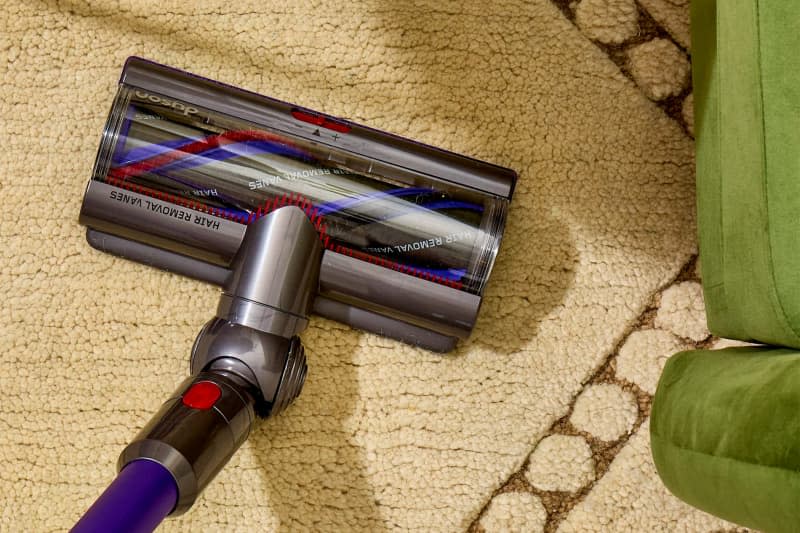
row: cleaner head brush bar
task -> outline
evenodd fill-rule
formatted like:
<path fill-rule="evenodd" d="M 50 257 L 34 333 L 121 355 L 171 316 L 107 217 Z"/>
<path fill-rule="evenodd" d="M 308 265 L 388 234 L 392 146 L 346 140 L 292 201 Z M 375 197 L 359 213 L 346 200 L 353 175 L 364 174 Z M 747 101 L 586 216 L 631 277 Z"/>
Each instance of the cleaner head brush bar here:
<path fill-rule="evenodd" d="M 451 349 L 456 339 L 468 336 L 476 320 L 482 294 L 497 253 L 516 176 L 513 171 L 434 148 L 133 57 L 125 65 L 81 211 L 81 221 L 89 227 L 88 240 L 97 248 L 218 284 L 220 269 L 229 270 L 248 225 L 283 205 L 295 205 L 305 212 L 323 237 L 324 256 L 320 273 L 319 297 L 313 306 L 315 312 L 359 327 L 441 351 Z"/>

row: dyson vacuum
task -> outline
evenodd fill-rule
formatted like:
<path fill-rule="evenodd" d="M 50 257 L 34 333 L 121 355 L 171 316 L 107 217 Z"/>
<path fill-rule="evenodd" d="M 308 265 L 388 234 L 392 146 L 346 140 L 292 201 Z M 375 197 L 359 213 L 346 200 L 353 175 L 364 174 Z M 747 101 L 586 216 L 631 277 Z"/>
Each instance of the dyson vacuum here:
<path fill-rule="evenodd" d="M 282 412 L 300 393 L 308 370 L 300 335 L 313 313 L 437 352 L 449 351 L 472 331 L 497 252 L 517 175 L 511 170 L 448 152 L 134 57 L 126 61 L 82 205 L 79 222 L 87 226 L 87 240 L 93 248 L 220 286 L 222 291 L 215 317 L 203 326 L 191 351 L 190 374 L 119 456 L 117 477 L 74 527 L 73 531 L 151 532 L 165 517 L 184 514 L 247 437 L 255 421 Z"/>

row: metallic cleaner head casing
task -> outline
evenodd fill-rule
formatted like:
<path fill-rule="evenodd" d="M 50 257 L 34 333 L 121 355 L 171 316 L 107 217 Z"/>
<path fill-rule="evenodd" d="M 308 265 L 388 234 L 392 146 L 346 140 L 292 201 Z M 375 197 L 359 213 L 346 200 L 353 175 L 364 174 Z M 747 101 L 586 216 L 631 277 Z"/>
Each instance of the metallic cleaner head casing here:
<path fill-rule="evenodd" d="M 248 226 L 279 207 L 292 204 L 304 212 L 320 234 L 323 248 L 317 294 L 311 304 L 314 313 L 437 351 L 450 351 L 458 338 L 466 338 L 474 326 L 482 295 L 497 253 L 516 176 L 513 171 L 425 145 L 133 57 L 125 65 L 81 211 L 81 222 L 88 226 L 88 241 L 96 248 L 219 285 L 225 284 Z"/>

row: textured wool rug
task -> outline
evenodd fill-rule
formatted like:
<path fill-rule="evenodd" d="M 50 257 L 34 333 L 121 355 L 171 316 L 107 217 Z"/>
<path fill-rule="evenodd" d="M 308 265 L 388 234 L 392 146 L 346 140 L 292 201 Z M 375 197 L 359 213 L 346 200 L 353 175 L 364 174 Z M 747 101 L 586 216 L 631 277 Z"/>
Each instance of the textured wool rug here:
<path fill-rule="evenodd" d="M 0 309 L 1 385 L 5 398 L 0 408 L 0 528 L 4 531 L 58 531 L 71 526 L 113 476 L 116 456 L 187 372 L 190 343 L 216 307 L 217 289 L 92 251 L 76 219 L 122 62 L 134 54 L 517 169 L 520 177 L 505 238 L 476 331 L 454 354 L 442 357 L 317 318 L 304 335 L 311 370 L 302 396 L 286 413 L 261 425 L 187 516 L 165 522 L 163 531 L 710 531 L 734 527 L 682 505 L 660 486 L 648 453 L 649 402 L 666 356 L 684 347 L 715 343 L 706 330 L 696 267 L 687 0 L 548 0 L 479 2 L 213 1 L 7 0 L 0 15 L 0 235 L 0 281 L 5 292 Z"/>

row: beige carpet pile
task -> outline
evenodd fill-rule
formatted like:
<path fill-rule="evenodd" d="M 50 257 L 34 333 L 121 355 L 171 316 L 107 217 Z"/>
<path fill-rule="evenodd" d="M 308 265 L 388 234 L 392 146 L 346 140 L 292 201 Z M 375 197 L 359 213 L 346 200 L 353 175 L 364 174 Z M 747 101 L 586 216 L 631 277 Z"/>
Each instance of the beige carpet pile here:
<path fill-rule="evenodd" d="M 287 412 L 261 426 L 186 516 L 166 522 L 162 531 L 681 531 L 708 531 L 733 527 L 678 503 L 659 483 L 648 453 L 647 412 L 665 356 L 693 343 L 708 343 L 695 260 L 692 144 L 686 0 L 381 1 L 214 1 L 6 0 L 0 9 L 0 328 L 0 487 L 1 531 L 62 531 L 69 528 L 112 478 L 117 454 L 186 374 L 191 342 L 216 307 L 217 289 L 92 251 L 77 220 L 81 198 L 123 61 L 137 55 L 516 169 L 520 176 L 503 245 L 475 333 L 450 356 L 435 355 L 315 317 L 304 336 L 311 370 L 302 396 Z"/>

